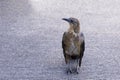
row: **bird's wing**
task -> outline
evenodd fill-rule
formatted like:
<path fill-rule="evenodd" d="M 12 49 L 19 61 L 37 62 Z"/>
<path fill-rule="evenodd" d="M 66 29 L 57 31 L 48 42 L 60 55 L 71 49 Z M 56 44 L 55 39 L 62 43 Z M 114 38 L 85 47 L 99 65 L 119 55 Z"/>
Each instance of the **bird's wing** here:
<path fill-rule="evenodd" d="M 80 57 L 79 66 L 81 66 L 82 57 L 83 57 L 85 49 L 85 39 L 83 33 L 80 33 Z"/>
<path fill-rule="evenodd" d="M 63 54 L 65 54 L 65 40 L 64 42 L 65 38 L 65 31 L 62 38 L 62 42 Z"/>
<path fill-rule="evenodd" d="M 85 50 L 85 41 L 84 34 L 82 33 L 80 33 L 80 42 L 81 40 L 80 45 L 80 51 L 81 49 L 80 53 L 83 53 Z"/>
<path fill-rule="evenodd" d="M 63 54 L 66 62 L 66 53 L 65 53 L 65 36 L 66 36 L 66 32 L 65 31 L 62 38 L 62 48 L 63 48 Z M 67 62 L 66 63 L 67 63 Z"/>
<path fill-rule="evenodd" d="M 62 40 L 62 42 L 63 54 L 65 59 L 66 65 L 70 59 L 70 57 L 67 53 L 67 52 L 70 47 L 69 45 L 71 44 L 68 43 L 69 41 L 68 42 L 69 38 L 68 38 L 70 34 L 69 34 L 66 32 L 64 32 Z"/>

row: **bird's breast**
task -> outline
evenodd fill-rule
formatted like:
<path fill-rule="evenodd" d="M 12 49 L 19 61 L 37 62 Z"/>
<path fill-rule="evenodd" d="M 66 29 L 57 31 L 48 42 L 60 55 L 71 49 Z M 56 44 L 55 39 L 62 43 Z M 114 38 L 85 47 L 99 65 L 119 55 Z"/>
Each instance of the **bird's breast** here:
<path fill-rule="evenodd" d="M 80 49 L 79 51 L 80 47 L 80 45 L 79 36 L 72 33 L 66 33 L 66 37 L 64 41 L 65 45 L 66 45 L 65 48 L 66 54 L 70 55 L 74 55 L 75 53 L 75 55 L 80 53 Z"/>
<path fill-rule="evenodd" d="M 77 42 L 75 45 L 75 42 L 73 41 L 72 41 L 69 47 L 68 52 L 69 55 L 75 55 L 79 54 L 79 49 L 77 44 L 76 46 Z"/>

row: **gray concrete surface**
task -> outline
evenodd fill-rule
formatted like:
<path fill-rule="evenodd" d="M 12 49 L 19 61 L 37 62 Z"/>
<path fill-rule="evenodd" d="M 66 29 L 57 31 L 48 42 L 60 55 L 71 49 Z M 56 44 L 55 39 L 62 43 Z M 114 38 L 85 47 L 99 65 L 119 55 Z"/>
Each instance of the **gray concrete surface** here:
<path fill-rule="evenodd" d="M 120 0 L 0 0 L 0 80 L 120 80 L 120 4 Z M 63 56 L 62 51 L 61 44 L 61 40 L 63 32 L 67 30 L 68 24 L 61 20 L 64 17 L 75 17 L 79 19 L 81 24 L 81 31 L 85 34 L 86 44 L 86 49 L 81 68 L 78 75 L 73 74 L 69 75 L 66 74 L 66 67 Z"/>

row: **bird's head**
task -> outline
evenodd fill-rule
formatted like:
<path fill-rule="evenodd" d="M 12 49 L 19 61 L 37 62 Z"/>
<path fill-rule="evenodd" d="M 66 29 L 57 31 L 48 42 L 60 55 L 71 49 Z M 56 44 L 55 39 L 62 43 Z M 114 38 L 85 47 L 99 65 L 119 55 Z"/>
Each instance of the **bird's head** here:
<path fill-rule="evenodd" d="M 79 25 L 79 20 L 75 18 L 71 18 L 73 17 L 69 18 L 65 18 L 61 19 L 67 21 L 70 25 L 71 29 L 72 27 L 75 33 L 79 33 L 80 29 L 80 25 L 79 27 L 80 23 Z"/>

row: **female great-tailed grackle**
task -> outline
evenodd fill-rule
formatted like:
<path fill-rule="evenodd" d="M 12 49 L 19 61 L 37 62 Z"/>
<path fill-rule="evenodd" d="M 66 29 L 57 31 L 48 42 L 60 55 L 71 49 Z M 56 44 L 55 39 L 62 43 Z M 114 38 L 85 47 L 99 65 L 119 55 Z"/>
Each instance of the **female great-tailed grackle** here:
<path fill-rule="evenodd" d="M 78 20 L 79 19 L 73 18 L 64 18 L 62 19 L 68 22 L 70 26 L 68 30 L 69 31 L 64 32 L 63 36 L 62 41 L 63 54 L 65 59 L 65 61 L 68 66 L 69 67 L 68 72 L 73 73 L 73 72 L 78 73 L 78 70 L 81 65 L 82 58 L 84 54 L 85 48 L 85 42 L 83 33 L 80 33 L 80 24 Z M 73 67 L 72 65 L 74 65 L 74 69 Z"/>

